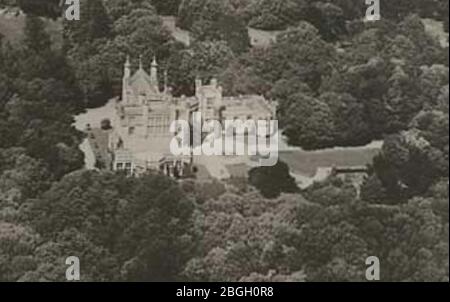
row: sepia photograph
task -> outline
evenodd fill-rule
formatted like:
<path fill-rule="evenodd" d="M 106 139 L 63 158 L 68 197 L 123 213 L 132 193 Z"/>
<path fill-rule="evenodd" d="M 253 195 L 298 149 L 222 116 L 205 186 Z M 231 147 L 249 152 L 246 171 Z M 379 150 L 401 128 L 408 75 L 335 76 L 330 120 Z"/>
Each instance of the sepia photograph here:
<path fill-rule="evenodd" d="M 297 286 L 310 283 L 449 283 L 449 0 L 0 0 L 0 283 L 12 283 L 173 283 L 166 297 L 194 297 L 204 301 L 217 297 L 276 297 L 283 292 L 275 284 Z"/>

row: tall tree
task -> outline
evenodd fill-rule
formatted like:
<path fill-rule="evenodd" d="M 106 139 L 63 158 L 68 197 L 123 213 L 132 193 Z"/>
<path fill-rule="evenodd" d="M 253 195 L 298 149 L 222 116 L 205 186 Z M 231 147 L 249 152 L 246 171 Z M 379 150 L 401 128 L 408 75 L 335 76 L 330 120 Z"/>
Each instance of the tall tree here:
<path fill-rule="evenodd" d="M 62 12 L 61 5 L 60 7 L 61 0 L 17 0 L 17 3 L 22 10 L 27 14 L 39 16 L 48 17 L 55 19 L 61 16 Z"/>
<path fill-rule="evenodd" d="M 69 47 L 79 43 L 91 43 L 95 40 L 101 38 L 106 38 L 110 37 L 112 24 L 111 25 L 111 20 L 107 13 L 106 9 L 102 0 L 80 0 L 80 20 L 76 22 L 69 21 L 65 21 L 64 26 L 65 46 Z"/>
<path fill-rule="evenodd" d="M 247 51 L 250 46 L 250 41 L 247 28 L 244 20 L 237 15 L 230 1 L 216 0 L 207 0 L 202 10 L 199 14 L 199 18 L 193 23 L 192 28 L 193 37 L 198 40 L 203 41 L 226 41 L 232 50 L 237 54 Z"/>
<path fill-rule="evenodd" d="M 38 17 L 32 15 L 26 17 L 26 19 L 24 31 L 25 37 L 24 41 L 27 48 L 35 53 L 44 53 L 50 51 L 51 43 L 50 36 L 45 30 L 45 26 L 43 21 Z"/>
<path fill-rule="evenodd" d="M 249 171 L 249 183 L 257 188 L 265 198 L 274 198 L 278 197 L 282 193 L 296 193 L 299 189 L 296 184 L 294 178 L 290 175 L 289 171 L 289 167 L 283 162 L 279 161 L 275 166 L 271 167 L 262 167 L 254 168 Z"/>

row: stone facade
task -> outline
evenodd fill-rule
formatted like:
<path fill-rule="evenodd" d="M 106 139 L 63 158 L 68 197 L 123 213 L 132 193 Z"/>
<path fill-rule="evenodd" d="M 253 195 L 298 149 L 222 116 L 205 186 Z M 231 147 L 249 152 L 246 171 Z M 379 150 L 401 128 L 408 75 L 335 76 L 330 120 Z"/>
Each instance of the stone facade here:
<path fill-rule="evenodd" d="M 275 117 L 276 111 L 276 103 L 267 101 L 263 96 L 254 96 L 224 97 L 222 88 L 214 78 L 206 85 L 198 78 L 195 83 L 196 87 L 195 96 L 191 97 L 173 97 L 170 88 L 165 84 L 163 90 L 159 88 L 158 65 L 154 58 L 149 73 L 145 71 L 141 62 L 136 72 L 132 74 L 130 62 L 128 58 L 124 67 L 122 98 L 116 105 L 116 112 L 113 124 L 115 130 L 111 132 L 109 148 L 113 156 L 112 166 L 113 170 L 125 170 L 132 174 L 137 174 L 150 169 L 157 170 L 174 177 L 183 177 L 192 164 L 193 159 L 189 157 L 173 157 L 169 148 L 173 135 L 170 131 L 170 125 L 175 120 L 184 120 L 191 121 L 192 114 L 197 111 L 201 112 L 203 120 L 249 120 L 269 120 Z"/>

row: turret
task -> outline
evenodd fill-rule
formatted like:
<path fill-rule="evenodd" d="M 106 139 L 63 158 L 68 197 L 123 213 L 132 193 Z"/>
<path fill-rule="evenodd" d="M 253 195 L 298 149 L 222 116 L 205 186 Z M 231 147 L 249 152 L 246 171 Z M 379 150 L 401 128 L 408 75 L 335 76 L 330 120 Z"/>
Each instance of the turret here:
<path fill-rule="evenodd" d="M 167 68 L 164 72 L 164 93 L 166 96 L 169 92 L 168 83 L 168 73 Z"/>
<path fill-rule="evenodd" d="M 129 79 L 131 75 L 131 69 L 130 58 L 131 57 L 127 56 L 126 61 L 124 65 L 124 79 Z"/>
<path fill-rule="evenodd" d="M 158 65 L 156 59 L 156 57 L 153 57 L 153 60 L 151 66 L 150 77 L 151 85 L 156 88 L 157 91 L 159 91 L 158 73 Z"/>
<path fill-rule="evenodd" d="M 139 59 L 139 70 L 143 70 L 143 69 L 142 54 L 141 56 L 140 54 Z"/>
<path fill-rule="evenodd" d="M 198 98 L 200 97 L 199 94 L 202 87 L 202 82 L 201 78 L 197 76 L 195 80 L 195 85 L 196 97 Z"/>
<path fill-rule="evenodd" d="M 127 92 L 130 76 L 131 78 L 131 65 L 129 56 L 127 56 L 126 61 L 124 65 L 124 72 L 122 88 L 122 100 L 125 102 L 127 102 Z"/>

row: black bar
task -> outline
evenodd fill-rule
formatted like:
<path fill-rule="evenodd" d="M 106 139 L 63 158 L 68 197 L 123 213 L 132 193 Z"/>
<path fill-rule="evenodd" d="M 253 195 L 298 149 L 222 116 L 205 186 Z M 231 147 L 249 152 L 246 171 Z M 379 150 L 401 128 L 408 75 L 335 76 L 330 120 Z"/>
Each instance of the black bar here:
<path fill-rule="evenodd" d="M 131 296 L 142 297 L 139 301 L 160 301 L 169 300 L 181 301 L 185 300 L 206 301 L 224 300 L 240 298 L 245 299 L 261 299 L 275 301 L 311 301 L 309 297 L 314 297 L 314 299 L 330 297 L 334 300 L 339 297 L 353 297 L 362 302 L 367 298 L 385 300 L 391 297 L 391 292 L 399 292 L 403 298 L 410 295 L 416 298 L 422 297 L 429 299 L 431 294 L 437 297 L 439 292 L 449 288 L 448 283 L 385 283 L 381 282 L 365 283 L 167 283 L 163 282 L 159 283 L 83 283 L 71 282 L 69 283 L 0 283 L 0 294 L 10 292 L 15 296 L 23 294 L 30 294 L 35 297 L 42 295 L 46 297 L 50 294 L 62 297 L 69 295 L 71 299 L 75 298 L 82 301 L 88 298 L 97 296 L 102 298 L 111 297 L 119 301 L 138 301 Z M 208 296 L 200 295 L 208 289 Z"/>

